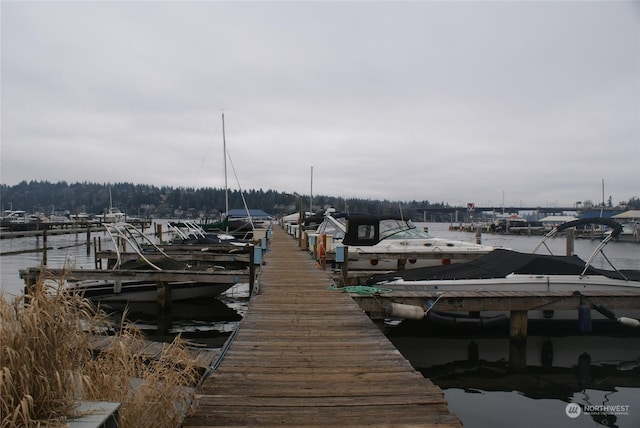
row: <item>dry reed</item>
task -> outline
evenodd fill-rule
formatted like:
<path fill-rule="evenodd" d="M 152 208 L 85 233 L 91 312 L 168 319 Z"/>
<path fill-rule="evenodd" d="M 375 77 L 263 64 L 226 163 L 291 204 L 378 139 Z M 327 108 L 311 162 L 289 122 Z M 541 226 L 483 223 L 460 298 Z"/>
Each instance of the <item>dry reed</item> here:
<path fill-rule="evenodd" d="M 135 352 L 142 338 L 140 333 L 131 328 L 126 328 L 113 339 L 109 347 L 94 358 L 89 347 L 93 335 L 103 333 L 109 326 L 107 316 L 81 296 L 65 292 L 64 287 L 45 285 L 44 281 L 37 284 L 30 293 L 8 301 L 0 294 L 0 426 L 47 426 L 64 425 L 67 418 L 75 416 L 74 411 L 81 400 L 120 402 L 120 427 L 177 427 L 193 396 L 193 391 L 187 387 L 195 384 L 198 373 L 179 338 L 165 346 L 160 356 L 152 360 L 147 360 Z"/>

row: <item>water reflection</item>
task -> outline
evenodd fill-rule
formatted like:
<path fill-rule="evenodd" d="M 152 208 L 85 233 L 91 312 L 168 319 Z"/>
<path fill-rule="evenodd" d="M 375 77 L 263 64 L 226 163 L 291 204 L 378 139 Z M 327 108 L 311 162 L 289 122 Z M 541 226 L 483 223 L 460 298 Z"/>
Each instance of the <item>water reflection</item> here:
<path fill-rule="evenodd" d="M 242 318 L 248 306 L 249 295 L 248 284 L 237 284 L 216 298 L 198 299 L 173 302 L 168 311 L 162 311 L 155 302 L 110 302 L 99 305 L 103 310 L 109 314 L 114 325 L 118 327 L 125 320 L 143 331 L 152 340 L 170 340 L 177 335 L 193 343 L 215 348 L 221 347 Z"/>
<path fill-rule="evenodd" d="M 499 426 L 537 427 L 542 426 L 579 426 L 640 427 L 640 337 L 576 336 L 530 336 L 522 343 L 514 343 L 506 337 L 484 337 L 480 335 L 454 337 L 430 335 L 405 335 L 400 332 L 392 332 L 389 336 L 396 347 L 421 373 L 443 389 L 451 410 L 459 416 L 466 427 L 485 428 Z M 573 420 L 564 412 L 568 403 L 578 403 L 584 411 Z M 614 411 L 626 408 L 626 412 Z"/>

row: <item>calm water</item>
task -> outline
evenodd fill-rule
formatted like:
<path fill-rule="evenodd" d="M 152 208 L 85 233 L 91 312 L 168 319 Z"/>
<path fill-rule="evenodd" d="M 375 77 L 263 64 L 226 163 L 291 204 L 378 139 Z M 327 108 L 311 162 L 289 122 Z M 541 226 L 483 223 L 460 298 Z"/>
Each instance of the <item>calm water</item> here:
<path fill-rule="evenodd" d="M 512 370 L 510 363 L 510 340 L 502 336 L 458 333 L 454 336 L 432 327 L 424 327 L 418 331 L 400 328 L 390 333 L 389 337 L 395 345 L 415 367 L 443 389 L 451 411 L 458 415 L 466 428 L 524 427 L 528 428 L 549 427 L 617 427 L 640 428 L 640 332 L 633 331 L 632 337 L 588 336 L 566 336 L 557 328 L 537 328 L 538 335 L 529 337 L 523 347 L 526 363 L 524 369 Z M 640 245 L 636 243 L 610 243 L 604 252 L 616 267 L 640 269 Z M 482 243 L 527 252 L 531 252 L 541 237 L 529 237 L 483 234 Z M 431 224 L 427 224 L 431 235 L 473 241 L 474 234 L 448 231 L 448 224 Z M 575 241 L 575 253 L 586 260 L 599 242 L 581 239 Z M 547 242 L 554 254 L 565 254 L 565 237 L 558 237 Z M 568 417 L 566 411 L 571 402 L 582 406 L 580 415 L 574 418 Z M 608 263 L 600 256 L 593 265 L 608 269 Z"/>
<path fill-rule="evenodd" d="M 451 411 L 459 416 L 467 428 L 526 427 L 615 427 L 640 428 L 640 332 L 635 331 L 628 337 L 604 336 L 570 336 L 555 328 L 537 330 L 519 350 L 526 362 L 521 369 L 515 370 L 509 365 L 511 345 L 508 339 L 498 334 L 468 334 L 447 332 L 430 327 L 402 326 L 389 332 L 389 338 L 415 367 L 443 389 Z M 218 300 L 201 301 L 187 305 L 174 305 L 173 329 L 211 346 L 221 346 L 246 309 L 248 300 L 247 287 L 241 285 L 231 289 Z M 86 255 L 85 234 L 49 236 L 48 267 L 61 267 L 70 262 L 77 267 L 93 268 L 93 256 Z M 5 294 L 19 294 L 23 286 L 17 269 L 40 265 L 42 252 L 0 256 L 1 277 L 0 288 Z M 633 243 L 611 243 L 604 251 L 616 267 L 640 269 L 640 245 Z M 481 243 L 511 248 L 520 251 L 531 251 L 540 238 L 484 234 Z M 141 305 L 132 311 L 131 317 L 139 326 L 154 331 L 155 308 Z M 33 237 L 0 241 L 0 253 L 34 248 L 43 242 Z M 434 236 L 474 241 L 473 233 L 448 232 L 448 224 L 424 224 Z M 575 240 L 576 253 L 585 260 L 597 245 L 597 241 Z M 549 241 L 554 254 L 564 254 L 565 240 L 561 237 Z M 567 412 L 567 405 L 579 403 L 581 413 L 575 418 L 576 413 Z M 609 267 L 602 257 L 594 262 L 597 267 Z M 106 241 L 106 235 L 93 233 Z"/>

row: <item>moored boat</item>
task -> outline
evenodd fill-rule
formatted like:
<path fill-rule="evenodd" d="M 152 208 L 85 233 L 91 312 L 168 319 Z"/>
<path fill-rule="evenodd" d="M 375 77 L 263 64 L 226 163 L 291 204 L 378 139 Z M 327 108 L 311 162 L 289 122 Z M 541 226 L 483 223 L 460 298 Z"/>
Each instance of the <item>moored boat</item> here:
<path fill-rule="evenodd" d="M 155 245 L 141 232 L 133 226 L 125 223 L 104 224 L 106 231 L 114 245 L 113 254 L 108 257 L 107 269 L 88 269 L 65 271 L 61 272 L 64 287 L 73 292 L 81 293 L 87 298 L 96 302 L 117 301 L 157 302 L 161 293 L 169 293 L 171 301 L 186 300 L 217 296 L 237 283 L 250 278 L 250 267 L 248 262 L 241 263 L 233 259 L 231 255 L 224 255 L 222 261 L 209 257 L 203 257 L 203 247 L 198 247 L 191 259 L 184 252 L 179 255 Z M 125 242 L 130 251 L 125 253 L 120 247 Z M 36 275 L 29 270 L 24 273 L 25 277 Z M 142 239 L 149 241 L 144 247 Z"/>
<path fill-rule="evenodd" d="M 640 269 L 618 269 L 612 264 L 603 251 L 608 242 L 616 238 L 622 232 L 622 226 L 613 220 L 598 218 L 571 221 L 557 226 L 542 239 L 531 253 L 524 253 L 502 249 L 497 249 L 491 253 L 463 264 L 393 272 L 385 274 L 371 276 L 368 281 L 369 285 L 383 286 L 392 290 L 430 291 L 443 293 L 463 291 L 484 292 L 571 292 L 576 293 L 599 292 L 640 292 Z M 594 223 L 609 228 L 605 237 L 586 261 L 575 255 L 535 254 L 539 248 L 546 247 L 546 240 L 567 229 Z M 640 308 L 633 309 L 617 316 L 604 308 L 593 306 L 605 318 L 618 319 L 620 315 L 636 318 L 640 317 Z M 609 264 L 611 269 L 594 268 L 593 261 L 600 254 Z M 446 314 L 446 319 L 450 321 L 462 320 L 468 314 L 460 314 L 457 320 L 455 314 Z M 435 305 L 432 319 L 441 318 Z M 550 314 L 540 310 L 538 315 L 550 318 Z M 568 317 L 576 317 L 574 311 Z M 635 325 L 637 321 L 630 320 L 631 324 Z"/>
<path fill-rule="evenodd" d="M 425 230 L 416 227 L 411 220 L 390 216 L 382 217 L 360 214 L 351 215 L 340 213 L 328 214 L 315 232 L 308 235 L 320 238 L 323 234 L 332 238 L 324 251 L 334 251 L 338 245 L 347 246 L 350 255 L 349 269 L 358 270 L 397 270 L 398 261 L 412 254 L 420 257 L 406 259 L 405 269 L 414 269 L 422 267 L 448 265 L 470 260 L 492 252 L 494 247 L 469 242 L 431 237 Z"/>

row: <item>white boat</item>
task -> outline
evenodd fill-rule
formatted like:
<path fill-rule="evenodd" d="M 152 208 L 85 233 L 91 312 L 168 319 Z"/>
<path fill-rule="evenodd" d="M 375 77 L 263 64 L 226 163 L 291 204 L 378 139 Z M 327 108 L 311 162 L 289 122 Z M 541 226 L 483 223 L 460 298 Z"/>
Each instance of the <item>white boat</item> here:
<path fill-rule="evenodd" d="M 118 223 L 126 221 L 126 214 L 117 208 L 111 206 L 101 217 L 102 223 Z"/>
<path fill-rule="evenodd" d="M 226 244 L 244 248 L 247 248 L 251 241 L 237 238 L 233 235 L 224 232 L 212 233 L 205 231 L 201 225 L 189 220 L 182 220 L 168 223 L 169 228 L 175 236 L 171 244 L 203 245 L 204 246 L 214 244 Z M 168 247 L 160 246 L 166 249 Z"/>
<path fill-rule="evenodd" d="M 151 271 L 172 273 L 174 277 L 187 276 L 191 273 L 213 273 L 217 271 L 225 271 L 224 267 L 205 265 L 195 266 L 188 262 L 183 262 L 176 260 L 162 248 L 154 243 L 140 231 L 132 225 L 125 223 L 116 223 L 112 224 L 104 224 L 105 230 L 114 246 L 117 259 L 110 270 L 123 273 L 122 279 L 92 279 L 76 281 L 66 280 L 66 287 L 69 291 L 81 293 L 90 300 L 103 302 L 116 301 L 155 302 L 158 298 L 158 282 L 149 280 L 135 280 L 136 275 L 144 275 L 145 271 Z M 205 282 L 199 282 L 192 280 L 173 280 L 168 282 L 171 289 L 171 299 L 175 301 L 215 297 L 237 283 L 236 278 L 230 276 L 229 281 Z M 122 252 L 117 242 L 124 243 L 137 254 L 138 259 L 131 262 L 124 262 Z M 94 276 L 103 276 L 101 271 Z"/>
<path fill-rule="evenodd" d="M 373 276 L 368 280 L 369 285 L 383 286 L 392 290 L 432 291 L 445 293 L 449 291 L 518 291 L 545 292 L 564 291 L 577 292 L 600 291 L 636 291 L 640 294 L 640 270 L 632 269 L 616 269 L 606 256 L 603 250 L 607 243 L 616 238 L 622 232 L 622 225 L 612 220 L 599 218 L 574 220 L 557 226 L 545 236 L 531 253 L 524 253 L 508 250 L 498 249 L 478 259 L 454 266 L 443 266 L 407 271 L 398 271 L 387 274 Z M 586 262 L 576 255 L 567 256 L 536 254 L 537 250 L 546 244 L 546 240 L 566 229 L 592 223 L 599 224 L 610 228 L 605 237 Z M 599 255 L 603 256 L 609 263 L 612 269 L 599 269 L 592 266 L 592 262 Z M 639 310 L 629 313 L 635 317 L 640 315 Z M 610 318 L 610 314 L 604 314 Z"/>
<path fill-rule="evenodd" d="M 398 217 L 378 217 L 370 215 L 350 215 L 339 213 L 332 213 L 327 215 L 316 231 L 308 236 L 316 236 L 319 242 L 323 234 L 330 237 L 326 251 L 333 251 L 338 245 L 349 246 L 349 270 L 394 270 L 398 268 L 399 260 L 404 260 L 409 255 L 419 255 L 419 257 L 406 259 L 405 269 L 413 269 L 423 267 L 447 265 L 467 261 L 492 252 L 495 248 L 470 242 L 437 238 L 432 237 L 425 231 L 415 226 L 412 221 Z"/>

